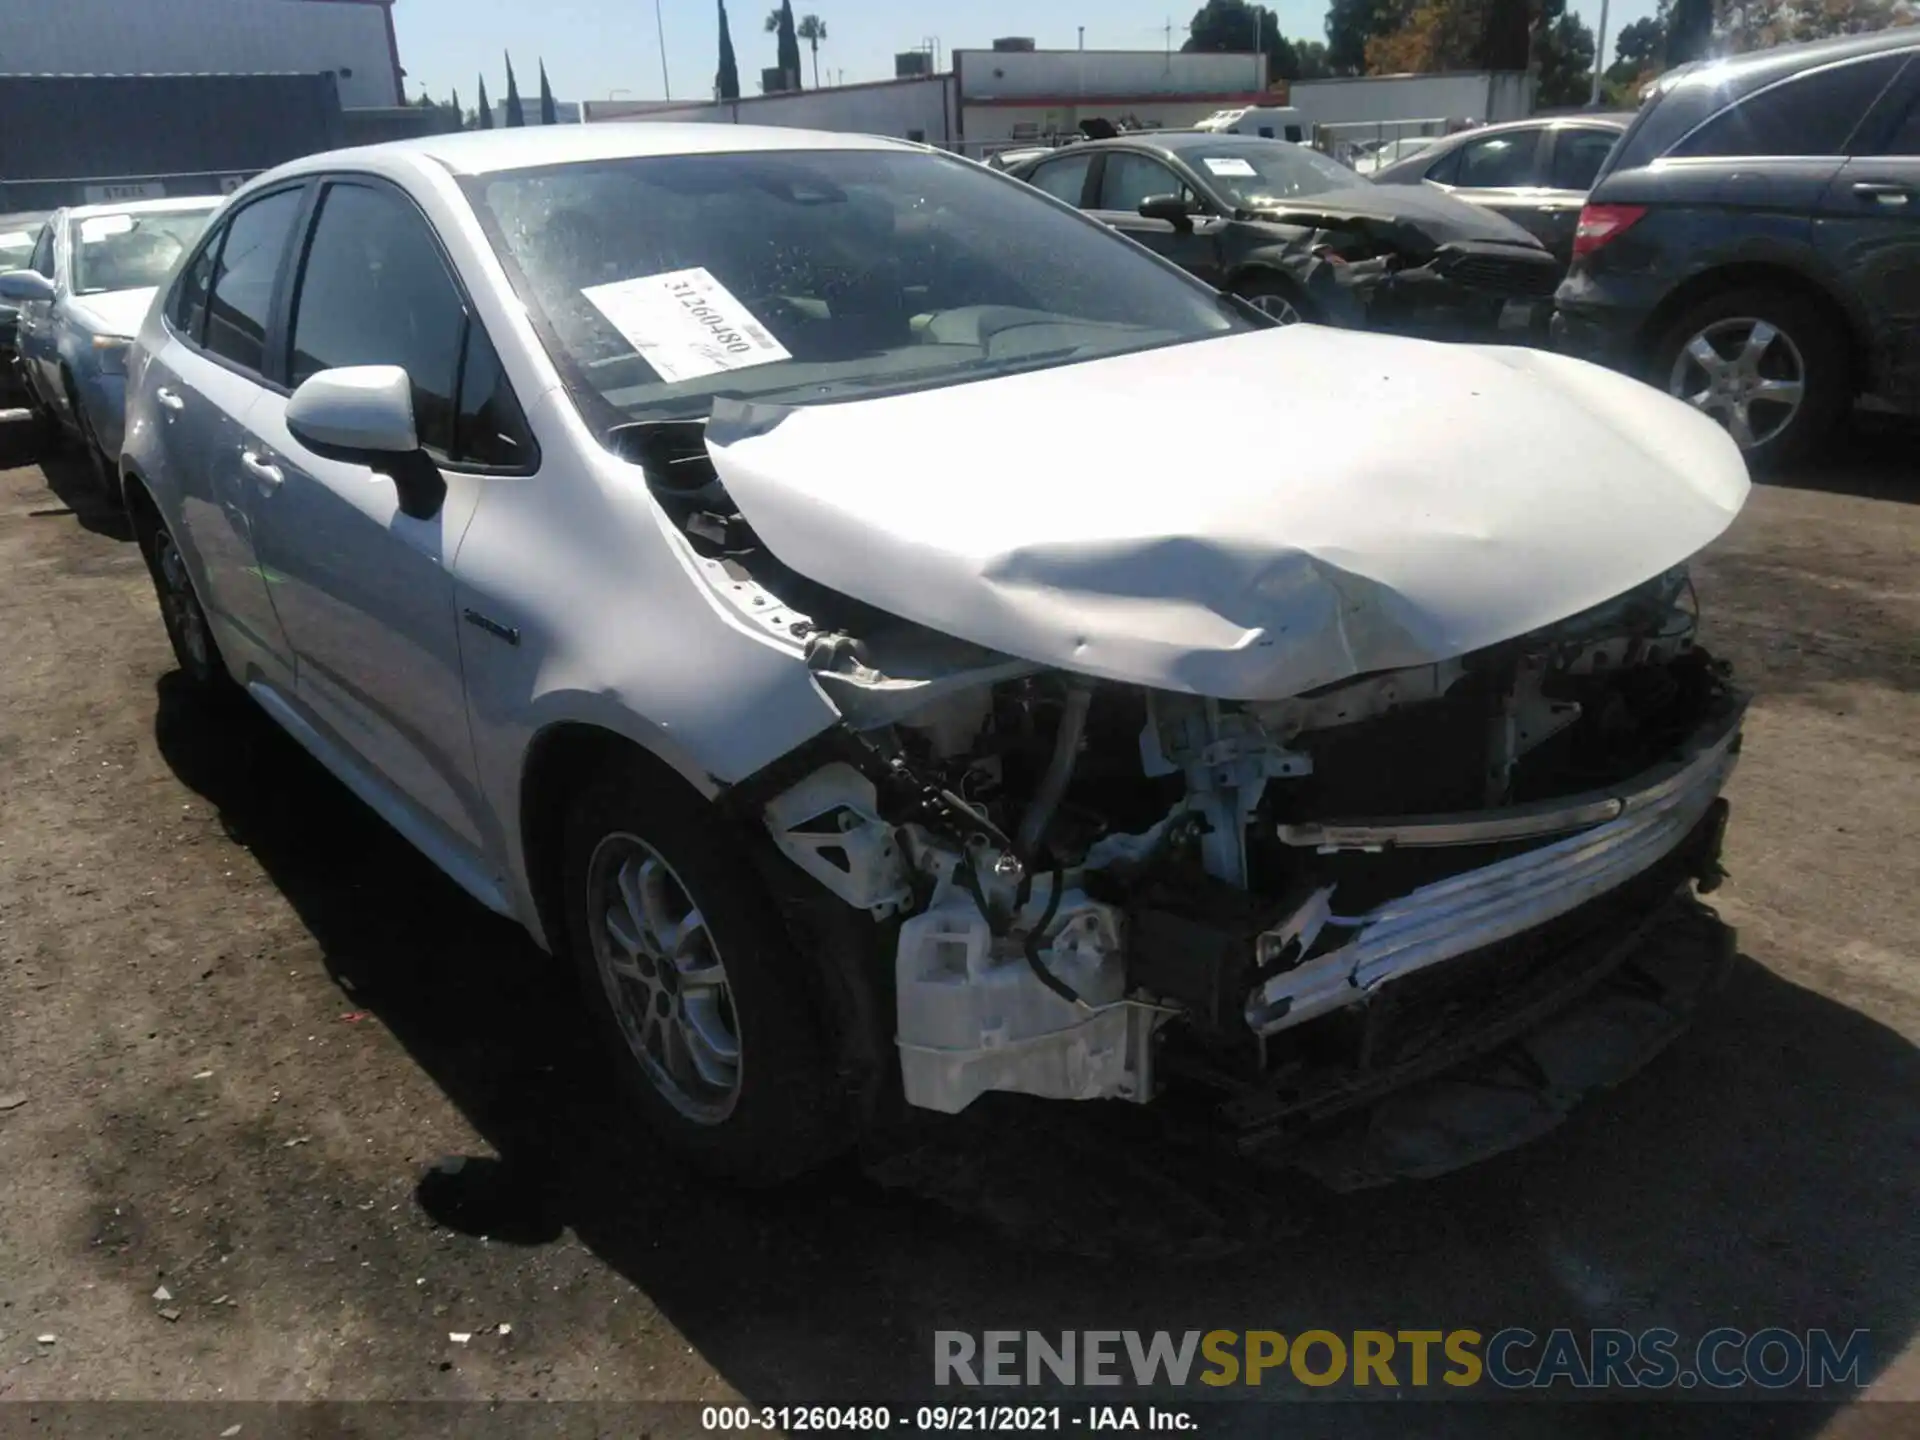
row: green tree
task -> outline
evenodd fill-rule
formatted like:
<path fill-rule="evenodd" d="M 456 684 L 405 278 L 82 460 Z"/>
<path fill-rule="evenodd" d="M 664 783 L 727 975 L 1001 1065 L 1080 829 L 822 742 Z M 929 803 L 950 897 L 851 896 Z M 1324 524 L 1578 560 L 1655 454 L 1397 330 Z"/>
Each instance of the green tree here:
<path fill-rule="evenodd" d="M 558 123 L 557 108 L 544 67 L 544 62 L 542 58 L 539 63 L 540 94 L 539 103 L 540 122 L 544 126 L 550 126 Z"/>
<path fill-rule="evenodd" d="M 1269 84 L 1278 79 L 1299 79 L 1300 62 L 1296 47 L 1281 34 L 1276 14 L 1264 6 L 1244 0 L 1209 0 L 1193 17 L 1182 51 L 1192 53 L 1259 53 L 1265 57 L 1265 80 Z"/>
<path fill-rule="evenodd" d="M 1326 60 L 1331 74 L 1347 76 L 1364 74 L 1368 68 L 1367 45 L 1369 40 L 1389 34 L 1403 22 L 1406 7 L 1394 0 L 1331 0 L 1324 24 L 1327 39 Z"/>
<path fill-rule="evenodd" d="M 1614 60 L 1605 73 L 1609 79 L 1624 82 L 1636 78 L 1647 69 L 1658 65 L 1663 43 L 1663 31 L 1659 19 L 1649 16 L 1630 22 L 1619 31 L 1615 43 Z"/>
<path fill-rule="evenodd" d="M 1667 10 L 1664 53 L 1663 58 L 1665 66 L 1670 68 L 1696 60 L 1704 56 L 1710 48 L 1715 18 L 1713 0 L 1673 0 Z"/>
<path fill-rule="evenodd" d="M 525 118 L 520 96 L 509 54 L 506 58 L 507 82 L 507 93 L 505 117 L 505 123 L 508 128 L 525 128 Z"/>
<path fill-rule="evenodd" d="M 818 15 L 810 13 L 801 18 L 796 28 L 797 39 L 806 41 L 810 47 L 815 85 L 819 89 L 818 47 L 820 43 L 828 38 L 827 27 Z"/>
<path fill-rule="evenodd" d="M 800 73 L 801 65 L 796 27 L 790 0 L 781 0 L 780 6 L 766 17 L 764 30 L 777 36 L 777 67 L 785 78 L 785 84 L 794 89 L 800 88 Z"/>
<path fill-rule="evenodd" d="M 479 79 L 479 96 L 477 104 L 477 128 L 483 130 L 491 130 L 494 126 L 493 114 L 488 99 L 483 76 Z"/>
<path fill-rule="evenodd" d="M 730 26 L 724 0 L 718 0 L 719 60 L 715 83 L 717 97 L 722 100 L 737 100 L 740 96 L 740 86 L 736 54 L 730 32 Z"/>
<path fill-rule="evenodd" d="M 1582 19 L 1567 10 L 1565 0 L 1543 0 L 1542 14 L 1534 33 L 1532 50 L 1537 82 L 1536 103 L 1544 109 L 1583 105 L 1590 96 L 1595 55 L 1595 36 Z"/>

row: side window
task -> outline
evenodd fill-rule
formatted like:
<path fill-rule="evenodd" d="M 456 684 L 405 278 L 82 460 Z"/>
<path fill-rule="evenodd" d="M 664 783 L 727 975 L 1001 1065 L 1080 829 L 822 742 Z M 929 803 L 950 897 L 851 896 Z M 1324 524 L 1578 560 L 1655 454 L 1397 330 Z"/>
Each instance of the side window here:
<path fill-rule="evenodd" d="M 1081 204 L 1086 179 L 1092 160 L 1090 155 L 1083 154 L 1047 161 L 1038 166 L 1029 178 L 1029 183 L 1051 195 L 1077 207 Z"/>
<path fill-rule="evenodd" d="M 322 370 L 355 365 L 399 365 L 412 379 L 415 422 L 421 445 L 443 460 L 515 468 L 532 463 L 533 451 L 527 425 L 485 330 L 470 321 L 464 299 L 424 217 L 402 196 L 384 188 L 338 181 L 325 194 L 304 262 L 292 319 L 290 379 L 294 386 Z"/>
<path fill-rule="evenodd" d="M 1552 188 L 1584 192 L 1591 188 L 1600 168 L 1614 147 L 1619 136 L 1609 130 L 1562 128 L 1555 136 L 1549 183 Z"/>
<path fill-rule="evenodd" d="M 1150 158 L 1123 151 L 1108 152 L 1097 208 L 1108 211 L 1136 211 L 1141 202 L 1152 196 L 1187 193 L 1188 187 L 1166 166 Z"/>
<path fill-rule="evenodd" d="M 1487 137 L 1461 145 L 1453 156 L 1448 157 L 1448 175 L 1430 172 L 1428 177 L 1464 188 L 1501 188 L 1533 186 L 1541 183 L 1537 163 L 1538 131 L 1525 130 Z"/>
<path fill-rule="evenodd" d="M 49 280 L 54 279 L 55 272 L 54 249 L 54 225 L 50 222 L 41 227 L 28 267 Z"/>
<path fill-rule="evenodd" d="M 1898 53 L 1879 55 L 1802 74 L 1772 85 L 1718 114 L 1671 151 L 1678 156 L 1844 156 L 1846 141 L 1907 58 Z"/>
<path fill-rule="evenodd" d="M 221 225 L 210 235 L 177 279 L 168 304 L 167 317 L 178 332 L 197 342 L 201 339 L 211 283 L 226 228 Z"/>
<path fill-rule="evenodd" d="M 301 202 L 301 191 L 294 189 L 271 194 L 238 210 L 229 220 L 211 283 L 204 343 L 206 349 L 254 372 L 263 369 L 264 341 L 280 262 Z"/>

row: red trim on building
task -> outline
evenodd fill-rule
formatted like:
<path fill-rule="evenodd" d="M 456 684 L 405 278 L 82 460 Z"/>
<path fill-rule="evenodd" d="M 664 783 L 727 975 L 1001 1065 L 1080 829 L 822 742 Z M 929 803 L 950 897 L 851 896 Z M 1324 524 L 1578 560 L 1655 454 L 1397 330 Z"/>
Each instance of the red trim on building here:
<path fill-rule="evenodd" d="M 1092 106 L 1134 106 L 1160 104 L 1212 104 L 1222 106 L 1284 105 L 1272 95 L 1258 92 L 1240 93 L 1163 93 L 1120 95 L 1102 94 L 1019 97 L 963 97 L 965 105 L 1031 108 L 1064 108 Z"/>

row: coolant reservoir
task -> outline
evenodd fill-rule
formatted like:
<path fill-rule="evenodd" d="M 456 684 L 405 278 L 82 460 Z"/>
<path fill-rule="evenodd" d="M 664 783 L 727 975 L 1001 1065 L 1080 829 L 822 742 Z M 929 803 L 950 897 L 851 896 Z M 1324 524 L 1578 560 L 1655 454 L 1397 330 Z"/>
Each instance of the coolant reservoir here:
<path fill-rule="evenodd" d="M 898 1040 L 907 1101 L 952 1114 L 989 1089 L 1066 1099 L 1134 1096 L 1140 1067 L 1131 1051 L 1144 1045 L 1145 1026 L 1133 1039 L 1128 1007 L 1121 1004 L 1125 981 L 1119 911 L 1071 889 L 1064 891 L 1040 958 L 1084 1003 L 1068 1002 L 1034 975 L 1015 937 L 996 939 L 970 898 L 956 897 L 902 923 L 896 961 Z M 1044 891 L 1021 918 L 1030 924 L 1045 907 Z"/>

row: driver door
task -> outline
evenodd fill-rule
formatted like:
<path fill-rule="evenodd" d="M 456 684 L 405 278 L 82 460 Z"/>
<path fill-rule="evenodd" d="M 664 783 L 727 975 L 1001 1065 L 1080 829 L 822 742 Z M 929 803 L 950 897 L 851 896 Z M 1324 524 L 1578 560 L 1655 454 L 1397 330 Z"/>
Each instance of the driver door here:
<path fill-rule="evenodd" d="M 1089 213 L 1210 284 L 1219 285 L 1225 276 L 1216 235 L 1220 221 L 1207 215 L 1207 206 L 1193 186 L 1162 160 L 1135 151 L 1113 150 L 1101 154 L 1094 177 Z M 1139 206 L 1149 197 L 1178 195 L 1186 199 L 1193 214 L 1185 225 L 1139 214 Z"/>

